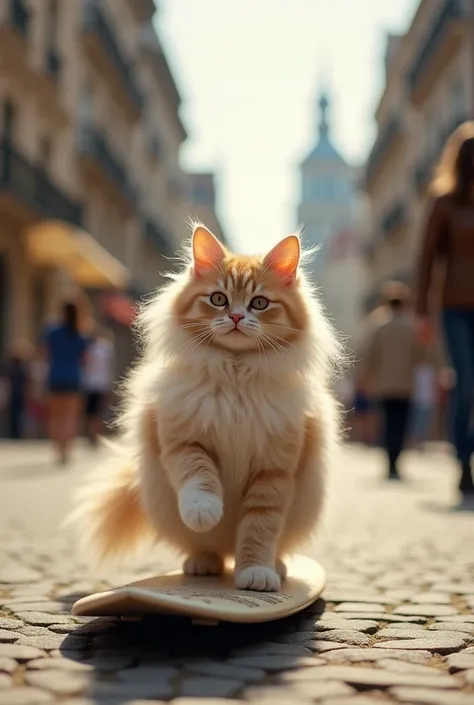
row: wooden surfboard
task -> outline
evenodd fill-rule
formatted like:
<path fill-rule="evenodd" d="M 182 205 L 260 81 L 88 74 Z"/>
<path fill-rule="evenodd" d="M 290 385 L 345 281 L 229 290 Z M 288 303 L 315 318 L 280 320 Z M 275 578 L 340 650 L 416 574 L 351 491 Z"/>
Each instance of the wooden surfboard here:
<path fill-rule="evenodd" d="M 120 616 L 124 617 L 160 614 L 173 614 L 191 617 L 192 621 L 212 624 L 220 621 L 250 623 L 266 622 L 282 618 L 300 611 L 314 602 L 324 589 L 326 577 L 323 567 L 314 560 L 297 554 L 287 562 L 288 575 L 279 592 L 262 592 L 237 589 L 234 585 L 232 572 L 228 569 L 223 576 L 188 576 L 177 570 L 81 598 L 72 606 L 72 614 L 79 616 Z"/>

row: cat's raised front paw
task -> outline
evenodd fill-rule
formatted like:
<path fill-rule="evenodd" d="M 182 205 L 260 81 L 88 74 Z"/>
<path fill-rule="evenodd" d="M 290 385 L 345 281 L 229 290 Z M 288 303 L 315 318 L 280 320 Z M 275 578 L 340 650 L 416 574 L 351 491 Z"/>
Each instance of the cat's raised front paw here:
<path fill-rule="evenodd" d="M 281 586 L 280 578 L 276 571 L 269 567 L 263 566 L 251 566 L 236 572 L 235 581 L 237 588 L 260 591 L 279 591 Z"/>
<path fill-rule="evenodd" d="M 219 575 L 223 573 L 224 565 L 223 560 L 216 554 L 203 554 L 190 555 L 184 562 L 183 567 L 183 572 L 187 575 Z"/>
<path fill-rule="evenodd" d="M 223 512 L 223 503 L 220 497 L 212 492 L 197 489 L 189 483 L 182 488 L 179 494 L 179 510 L 182 521 L 191 529 L 197 532 L 204 532 L 209 530 L 216 526 L 222 518 Z"/>

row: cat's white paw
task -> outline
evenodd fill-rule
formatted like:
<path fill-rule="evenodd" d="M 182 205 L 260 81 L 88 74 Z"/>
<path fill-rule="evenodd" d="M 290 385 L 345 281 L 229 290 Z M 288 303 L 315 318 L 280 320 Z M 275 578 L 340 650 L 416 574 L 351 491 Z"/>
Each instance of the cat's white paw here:
<path fill-rule="evenodd" d="M 209 530 L 216 526 L 222 518 L 223 512 L 223 502 L 215 493 L 197 489 L 189 483 L 182 488 L 179 494 L 179 510 L 182 521 L 191 529 L 197 532 L 204 532 Z"/>
<path fill-rule="evenodd" d="M 275 564 L 275 569 L 279 576 L 282 582 L 286 579 L 287 575 L 287 569 L 286 565 L 281 559 L 277 558 Z"/>
<path fill-rule="evenodd" d="M 281 586 L 280 578 L 276 571 L 269 567 L 263 566 L 251 566 L 236 572 L 235 581 L 237 588 L 260 591 L 279 591 Z"/>
<path fill-rule="evenodd" d="M 222 559 L 216 554 L 203 554 L 190 555 L 184 562 L 183 567 L 183 572 L 187 575 L 201 576 L 204 575 L 219 575 L 223 573 L 224 565 Z"/>

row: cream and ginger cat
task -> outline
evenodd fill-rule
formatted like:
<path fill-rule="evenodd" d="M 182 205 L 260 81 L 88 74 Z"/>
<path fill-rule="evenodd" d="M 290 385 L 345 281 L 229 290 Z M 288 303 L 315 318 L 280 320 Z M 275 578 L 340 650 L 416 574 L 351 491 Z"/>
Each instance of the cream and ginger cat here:
<path fill-rule="evenodd" d="M 300 240 L 295 234 L 284 239 L 263 258 L 233 255 L 202 225 L 194 227 L 189 264 L 142 309 L 137 326 L 144 342 L 142 356 L 124 388 L 124 409 L 119 421 L 120 435 L 108 464 L 96 470 L 79 491 L 71 520 L 79 524 L 82 541 L 101 561 L 131 551 L 142 539 L 152 536 L 184 554 L 184 572 L 199 575 L 221 573 L 226 557 L 235 558 L 235 583 L 239 589 L 278 591 L 285 576 L 283 557 L 309 538 L 319 519 L 324 497 L 325 471 L 338 443 L 338 411 L 329 386 L 332 368 L 340 357 L 340 347 L 300 269 Z"/>

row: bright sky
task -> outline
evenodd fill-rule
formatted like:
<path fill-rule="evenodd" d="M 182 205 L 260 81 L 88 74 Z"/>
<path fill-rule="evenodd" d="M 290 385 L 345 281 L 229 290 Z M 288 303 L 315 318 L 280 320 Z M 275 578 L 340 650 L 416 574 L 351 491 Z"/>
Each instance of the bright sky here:
<path fill-rule="evenodd" d="M 317 119 L 316 106 L 318 87 L 325 81 L 329 83 L 332 100 L 333 139 L 349 160 L 361 164 L 374 138 L 373 110 L 382 87 L 385 31 L 405 31 L 419 0 L 398 0 L 392 3 L 375 0 L 160 0 L 157 18 L 164 46 L 183 98 L 182 117 L 190 134 L 181 158 L 184 168 L 213 170 L 217 173 L 218 217 L 237 251 L 261 251 L 297 226 L 296 209 L 299 197 L 298 164 L 315 141 Z"/>

